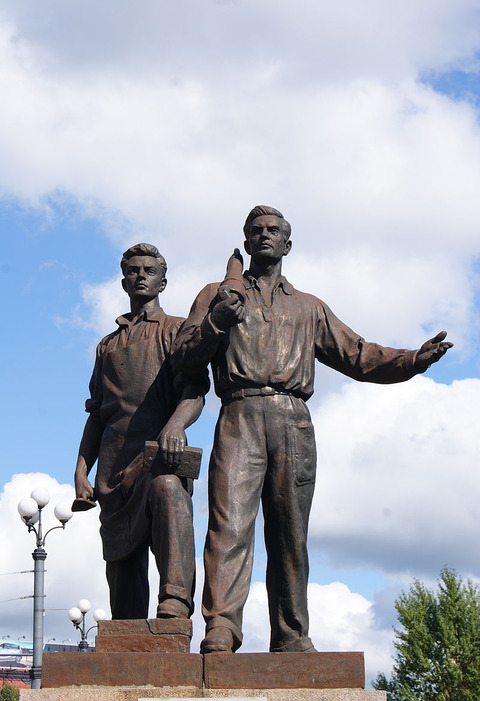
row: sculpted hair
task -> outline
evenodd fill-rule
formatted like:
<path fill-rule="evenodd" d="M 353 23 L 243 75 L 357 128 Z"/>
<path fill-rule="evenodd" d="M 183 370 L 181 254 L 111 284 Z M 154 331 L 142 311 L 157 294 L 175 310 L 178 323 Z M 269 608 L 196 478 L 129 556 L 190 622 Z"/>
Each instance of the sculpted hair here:
<path fill-rule="evenodd" d="M 286 241 L 290 238 L 291 230 L 291 226 L 280 211 L 272 207 L 264 205 L 257 205 L 251 210 L 246 219 L 243 229 L 246 238 L 248 237 L 253 220 L 259 216 L 268 215 L 275 216 L 281 220 L 282 232 Z"/>
<path fill-rule="evenodd" d="M 135 256 L 147 256 L 155 258 L 158 260 L 164 276 L 165 277 L 167 270 L 167 265 L 165 260 L 156 247 L 150 244 L 144 243 L 140 243 L 131 247 L 124 252 L 120 264 L 124 277 L 129 259 Z"/>

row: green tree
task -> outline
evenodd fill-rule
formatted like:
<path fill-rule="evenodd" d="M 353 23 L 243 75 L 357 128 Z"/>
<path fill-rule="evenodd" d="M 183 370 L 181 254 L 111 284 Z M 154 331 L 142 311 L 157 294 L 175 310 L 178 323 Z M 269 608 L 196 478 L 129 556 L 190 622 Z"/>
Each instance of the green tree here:
<path fill-rule="evenodd" d="M 480 697 L 480 589 L 469 580 L 465 584 L 453 569 L 444 568 L 441 572 L 436 591 L 427 589 L 421 582 L 415 580 L 408 593 L 402 592 L 395 605 L 402 629 L 395 629 L 395 643 L 396 653 L 393 672 L 390 681 L 381 672 L 373 683 L 374 689 L 387 691 L 388 701 L 478 701 Z"/>
<path fill-rule="evenodd" d="M 0 697 L 1 701 L 18 701 L 19 697 L 19 691 L 7 682 L 5 682 L 2 689 L 0 693 Z"/>

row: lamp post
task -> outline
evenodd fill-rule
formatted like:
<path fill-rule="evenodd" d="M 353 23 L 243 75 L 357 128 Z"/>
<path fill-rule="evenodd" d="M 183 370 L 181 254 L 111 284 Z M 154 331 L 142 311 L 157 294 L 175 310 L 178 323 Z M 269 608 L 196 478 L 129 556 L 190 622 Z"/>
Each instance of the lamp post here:
<path fill-rule="evenodd" d="M 106 612 L 102 609 L 96 609 L 93 613 L 93 617 L 96 623 L 96 624 L 87 629 L 85 619 L 86 613 L 90 610 L 91 606 L 90 602 L 86 599 L 82 599 L 78 602 L 77 607 L 72 607 L 68 612 L 68 616 L 75 628 L 79 630 L 82 638 L 78 644 L 79 651 L 88 651 L 88 642 L 87 638 L 88 634 L 92 629 L 97 627 L 98 621 L 104 620 L 106 617 Z"/>
<path fill-rule="evenodd" d="M 52 531 L 60 528 L 64 529 L 67 522 L 72 516 L 72 512 L 68 503 L 62 502 L 56 505 L 54 511 L 55 517 L 60 521 L 61 525 L 50 528 L 44 536 L 42 526 L 42 510 L 50 502 L 50 494 L 44 488 L 37 488 L 32 491 L 31 496 L 21 499 L 18 505 L 18 511 L 29 532 L 34 531 L 36 538 L 36 547 L 32 555 L 34 562 L 34 592 L 33 597 L 34 601 L 33 620 L 33 666 L 30 673 L 32 684 L 32 689 L 39 689 L 41 684 L 43 644 L 44 604 L 44 575 L 45 569 L 44 565 L 47 554 L 44 547 L 47 535 Z"/>

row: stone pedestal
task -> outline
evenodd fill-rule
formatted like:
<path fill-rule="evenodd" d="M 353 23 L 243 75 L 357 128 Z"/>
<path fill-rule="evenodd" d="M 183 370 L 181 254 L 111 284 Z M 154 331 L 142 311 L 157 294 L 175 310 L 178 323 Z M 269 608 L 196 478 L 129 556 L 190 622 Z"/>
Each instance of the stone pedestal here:
<path fill-rule="evenodd" d="M 192 621 L 185 619 L 158 619 L 100 621 L 98 625 L 98 633 L 95 640 L 95 652 L 163 652 L 188 653 L 190 649 L 190 643 L 192 635 Z"/>
<path fill-rule="evenodd" d="M 344 688 L 363 689 L 365 685 L 364 664 L 364 656 L 362 652 L 344 652 L 338 653 L 316 652 L 314 653 L 263 653 L 209 654 L 204 656 L 204 667 L 203 671 L 205 688 L 212 689 L 333 689 Z"/>
<path fill-rule="evenodd" d="M 76 653 L 46 653 L 43 658 L 42 688 L 77 686 L 122 686 L 189 687 L 195 689 L 327 689 L 364 689 L 364 658 L 362 652 L 330 653 L 243 653 L 229 654 L 215 653 L 203 656 L 199 654 L 142 652 L 101 652 L 89 653 L 80 652 Z"/>
<path fill-rule="evenodd" d="M 190 621 L 174 619 L 151 619 L 131 621 L 102 621 L 99 625 L 95 652 L 55 653 L 43 654 L 42 690 L 21 690 L 20 701 L 137 701 L 141 699 L 265 697 L 268 701 L 386 701 L 386 692 L 364 691 L 364 661 L 363 652 L 323 653 L 215 653 L 203 656 L 189 653 L 192 630 Z"/>

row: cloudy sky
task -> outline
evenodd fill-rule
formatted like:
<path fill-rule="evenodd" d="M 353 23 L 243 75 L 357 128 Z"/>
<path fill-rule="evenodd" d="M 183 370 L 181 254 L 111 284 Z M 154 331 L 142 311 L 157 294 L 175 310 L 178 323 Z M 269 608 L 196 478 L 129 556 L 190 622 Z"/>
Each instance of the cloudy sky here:
<path fill-rule="evenodd" d="M 480 168 L 480 0 L 235 0 L 117 1 L 0 0 L 0 227 L 2 235 L 0 267 L 5 316 L 2 349 L 1 577 L 0 634 L 31 638 L 31 598 L 31 574 L 10 574 L 31 568 L 34 541 L 18 518 L 16 503 L 38 485 L 49 487 L 53 502 L 72 497 L 72 476 L 85 417 L 83 409 L 96 344 L 128 306 L 120 286 L 119 259 L 125 247 L 142 240 L 156 244 L 167 258 L 169 283 L 161 302 L 168 313 L 185 316 L 196 293 L 205 283 L 221 279 L 230 251 L 243 243 L 242 224 L 251 207 L 262 202 L 280 208 L 292 224 L 293 249 L 283 269 L 293 284 L 324 299 L 342 319 L 369 340 L 412 349 L 443 328 L 456 345 L 439 365 L 409 383 L 390 387 L 356 384 L 320 366 L 310 407 L 316 428 L 319 458 L 317 486 L 310 531 L 311 577 L 311 634 L 318 650 L 365 650 L 368 681 L 380 670 L 390 673 L 394 597 L 416 577 L 432 583 L 445 564 L 480 581 L 478 533 L 480 386 L 479 340 Z M 108 607 L 96 512 L 81 515 L 48 537 L 45 638 L 76 638 L 64 611 L 85 596 L 96 606 Z M 245 614 L 245 651 L 266 651 L 269 642 L 260 523 L 252 590 Z M 206 467 L 218 405 L 212 395 L 200 420 L 189 431 L 189 442 L 204 448 L 205 458 L 195 497 L 199 584 L 206 513 Z M 202 637 L 202 621 L 196 614 L 193 651 Z M 53 524 L 53 510 L 48 506 L 44 518 Z"/>

